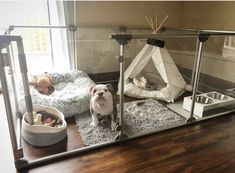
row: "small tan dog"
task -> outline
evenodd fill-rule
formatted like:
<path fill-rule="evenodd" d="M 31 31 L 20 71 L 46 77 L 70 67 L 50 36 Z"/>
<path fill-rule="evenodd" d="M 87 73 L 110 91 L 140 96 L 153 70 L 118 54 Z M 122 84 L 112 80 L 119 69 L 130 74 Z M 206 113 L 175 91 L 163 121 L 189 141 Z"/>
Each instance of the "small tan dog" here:
<path fill-rule="evenodd" d="M 34 80 L 30 82 L 30 85 L 34 86 L 38 91 L 39 93 L 48 95 L 52 93 L 54 91 L 54 87 L 53 85 L 51 76 L 46 72 L 42 74 L 37 76 Z"/>

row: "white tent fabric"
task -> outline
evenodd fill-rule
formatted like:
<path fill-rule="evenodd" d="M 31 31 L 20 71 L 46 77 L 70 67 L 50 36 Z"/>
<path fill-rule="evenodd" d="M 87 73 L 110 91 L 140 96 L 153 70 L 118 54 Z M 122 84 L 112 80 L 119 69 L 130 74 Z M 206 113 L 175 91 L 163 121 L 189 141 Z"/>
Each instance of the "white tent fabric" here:
<path fill-rule="evenodd" d="M 124 76 L 124 94 L 131 97 L 140 98 L 155 98 L 159 100 L 163 100 L 169 102 L 174 102 L 174 100 L 184 92 L 184 88 L 186 87 L 186 83 L 175 64 L 172 58 L 168 52 L 167 49 L 154 46 L 146 44 L 143 48 L 135 58 L 125 72 Z M 137 75 L 142 74 L 147 74 L 143 71 L 147 71 L 151 70 L 147 66 L 152 59 L 152 70 L 156 70 L 155 71 L 154 75 L 159 73 L 162 79 L 165 83 L 165 86 L 159 89 L 150 91 L 144 89 L 137 86 L 132 82 L 128 79 L 134 79 Z M 153 81 L 158 82 L 159 81 Z"/>

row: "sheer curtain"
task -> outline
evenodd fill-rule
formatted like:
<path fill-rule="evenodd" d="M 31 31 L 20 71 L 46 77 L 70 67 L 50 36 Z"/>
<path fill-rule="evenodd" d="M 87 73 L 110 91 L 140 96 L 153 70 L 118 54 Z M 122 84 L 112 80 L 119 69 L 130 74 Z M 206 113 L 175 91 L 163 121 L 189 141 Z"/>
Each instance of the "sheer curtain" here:
<path fill-rule="evenodd" d="M 57 71 L 61 71 L 60 69 L 69 69 L 71 70 L 76 69 L 76 59 L 75 32 L 73 29 L 51 29 L 52 37 L 53 56 L 54 58 L 54 67 Z M 76 26 L 76 1 L 48 1 L 49 7 L 49 17 L 50 25 L 69 26 Z M 57 36 L 60 35 L 60 38 Z M 64 54 L 64 58 L 62 57 Z M 60 50 L 59 52 L 57 51 Z M 66 68 L 65 67 L 66 64 Z"/>

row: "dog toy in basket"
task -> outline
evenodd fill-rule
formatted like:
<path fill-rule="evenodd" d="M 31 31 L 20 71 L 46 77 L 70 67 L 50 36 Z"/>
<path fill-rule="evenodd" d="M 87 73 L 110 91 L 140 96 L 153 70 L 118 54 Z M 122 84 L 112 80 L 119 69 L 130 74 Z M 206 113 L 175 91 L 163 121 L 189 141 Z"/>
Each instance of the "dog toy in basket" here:
<path fill-rule="evenodd" d="M 51 114 L 45 111 L 38 111 L 33 113 L 34 117 L 34 125 L 43 125 L 53 127 L 58 127 L 62 125 L 62 120 L 54 115 Z"/>

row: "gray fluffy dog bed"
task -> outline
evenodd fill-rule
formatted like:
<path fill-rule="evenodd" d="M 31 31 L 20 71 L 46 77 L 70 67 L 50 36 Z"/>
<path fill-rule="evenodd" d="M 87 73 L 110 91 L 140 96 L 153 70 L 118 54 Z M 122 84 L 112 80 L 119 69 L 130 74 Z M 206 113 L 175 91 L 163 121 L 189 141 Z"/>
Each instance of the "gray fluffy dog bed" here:
<path fill-rule="evenodd" d="M 156 130 L 160 130 L 160 129 L 178 125 L 185 121 L 185 118 L 175 113 L 164 106 L 157 101 L 152 99 L 149 99 L 141 101 L 128 102 L 124 104 L 124 120 L 123 129 L 124 133 L 128 135 L 129 137 L 133 136 L 137 136 L 147 132 L 150 132 Z M 118 132 L 112 132 L 110 128 L 110 120 L 102 124 L 100 123 L 98 127 L 94 128 L 90 126 L 91 120 L 91 116 L 89 112 L 83 112 L 85 113 L 75 116 L 76 120 L 80 134 L 85 145 L 89 146 L 90 145 L 111 141 L 113 141 Z"/>
<path fill-rule="evenodd" d="M 57 109 L 62 112 L 65 116 L 65 117 L 69 117 L 83 112 L 89 110 L 90 95 L 89 92 L 89 84 L 94 82 L 88 77 L 88 76 L 85 72 L 79 71 L 71 71 L 73 72 L 63 73 L 48 73 L 52 78 L 54 85 L 55 91 L 50 95 L 45 95 L 41 94 L 32 86 L 30 86 L 30 91 L 32 99 L 33 104 L 44 105 L 53 107 Z M 25 108 L 24 93 L 22 86 L 22 85 L 18 87 L 18 93 L 20 112 L 23 113 L 25 112 Z"/>

